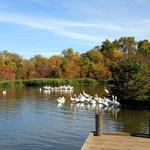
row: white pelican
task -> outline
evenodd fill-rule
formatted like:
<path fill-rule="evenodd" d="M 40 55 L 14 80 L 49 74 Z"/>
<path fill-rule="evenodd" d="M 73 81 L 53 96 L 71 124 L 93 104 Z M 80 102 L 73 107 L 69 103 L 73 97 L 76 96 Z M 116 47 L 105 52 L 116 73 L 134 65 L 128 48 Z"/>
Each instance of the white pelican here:
<path fill-rule="evenodd" d="M 62 108 L 63 104 L 64 103 L 58 103 L 57 106 L 57 108 Z"/>
<path fill-rule="evenodd" d="M 96 94 L 95 93 L 94 100 L 98 101 L 99 99 L 98 95 Z"/>
<path fill-rule="evenodd" d="M 40 94 L 42 90 L 40 87 L 39 90 Z"/>
<path fill-rule="evenodd" d="M 103 108 L 103 104 L 99 103 L 101 104 L 98 105 L 100 109 Z"/>
<path fill-rule="evenodd" d="M 120 104 L 117 100 L 117 96 L 112 95 L 113 101 L 112 99 L 111 104 L 115 107 L 119 107 Z"/>
<path fill-rule="evenodd" d="M 109 93 L 109 92 L 106 88 L 105 86 L 105 91 L 108 95 Z"/>
<path fill-rule="evenodd" d="M 87 99 L 90 95 L 84 92 L 84 89 L 83 92 L 83 96 L 87 97 Z"/>
<path fill-rule="evenodd" d="M 101 103 L 104 107 L 108 107 L 110 105 L 105 101 L 101 102 Z"/>
<path fill-rule="evenodd" d="M 2 91 L 3 95 L 6 95 L 6 90 L 4 90 Z"/>
<path fill-rule="evenodd" d="M 63 103 L 64 105 L 65 101 L 65 98 L 63 97 L 59 97 L 57 100 L 58 103 Z"/>

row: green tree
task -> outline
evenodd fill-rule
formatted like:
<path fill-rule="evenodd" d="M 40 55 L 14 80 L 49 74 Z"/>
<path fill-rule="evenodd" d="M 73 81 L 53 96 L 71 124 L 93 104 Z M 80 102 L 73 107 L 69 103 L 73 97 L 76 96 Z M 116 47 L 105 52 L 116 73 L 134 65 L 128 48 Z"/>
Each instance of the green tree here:
<path fill-rule="evenodd" d="M 120 61 L 118 66 L 115 69 L 114 67 L 112 78 L 112 83 L 113 85 L 111 89 L 113 94 L 118 96 L 120 100 L 148 100 L 148 89 L 149 91 L 148 81 L 149 81 L 146 75 L 147 69 L 144 63 L 141 61 L 130 59 L 129 57 L 125 57 L 124 59 Z"/>
<path fill-rule="evenodd" d="M 104 63 L 104 58 L 103 54 L 99 51 L 95 50 L 91 50 L 87 52 L 82 54 L 80 57 L 81 61 L 81 71 L 82 69 L 81 76 L 84 77 L 88 77 L 96 79 L 108 78 L 112 75 L 111 74 L 108 69 L 106 65 Z"/>
<path fill-rule="evenodd" d="M 126 54 L 128 54 L 135 53 L 137 49 L 137 42 L 136 42 L 134 37 L 122 37 L 118 40 L 116 40 L 113 42 L 114 44 L 117 48 L 118 49 L 122 51 Z"/>
<path fill-rule="evenodd" d="M 144 40 L 139 42 L 138 43 L 138 52 L 146 56 L 150 55 L 150 42 L 148 40 Z"/>
<path fill-rule="evenodd" d="M 64 49 L 62 52 L 62 56 L 65 58 L 69 57 L 70 55 L 74 53 L 73 49 L 71 48 L 66 48 L 68 49 Z"/>
<path fill-rule="evenodd" d="M 63 62 L 63 58 L 62 57 L 58 55 L 55 55 L 51 57 L 48 59 L 48 77 L 57 78 L 61 78 L 62 76 L 62 72 Z"/>

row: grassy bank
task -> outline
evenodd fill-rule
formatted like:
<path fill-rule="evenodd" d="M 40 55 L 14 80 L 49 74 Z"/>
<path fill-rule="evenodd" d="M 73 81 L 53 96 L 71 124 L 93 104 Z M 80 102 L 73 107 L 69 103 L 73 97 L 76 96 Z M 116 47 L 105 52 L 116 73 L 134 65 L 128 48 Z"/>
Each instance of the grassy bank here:
<path fill-rule="evenodd" d="M 49 78 L 45 79 L 45 78 L 43 79 L 36 79 L 22 80 L 18 80 L 12 81 L 10 80 L 0 81 L 0 87 L 3 88 L 21 87 L 24 86 L 41 86 L 48 85 L 52 86 L 67 85 L 67 84 L 70 85 L 96 85 L 100 83 L 99 81 L 89 78 L 74 79 L 70 80 L 72 79 L 55 79 Z"/>
<path fill-rule="evenodd" d="M 56 86 L 69 84 L 70 85 L 95 85 L 100 83 L 96 80 L 90 78 L 74 79 L 53 79 L 49 78 L 51 79 L 39 79 L 25 80 L 23 81 L 24 85 L 29 86 L 40 86 L 47 85 Z"/>
<path fill-rule="evenodd" d="M 23 81 L 21 80 L 14 80 L 16 81 L 12 80 L 14 81 L 8 80 L 3 80 L 5 81 L 0 81 L 0 88 L 7 88 L 20 87 L 24 86 Z"/>

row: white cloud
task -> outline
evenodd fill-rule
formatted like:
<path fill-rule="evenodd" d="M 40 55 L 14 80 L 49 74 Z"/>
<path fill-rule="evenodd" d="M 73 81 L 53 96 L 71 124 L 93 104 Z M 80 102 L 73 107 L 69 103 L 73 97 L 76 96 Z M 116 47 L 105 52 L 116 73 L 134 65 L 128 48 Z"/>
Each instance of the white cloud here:
<path fill-rule="evenodd" d="M 120 25 L 119 23 L 117 24 L 118 23 L 109 22 L 101 20 L 101 22 L 91 23 L 85 22 L 81 22 L 66 20 L 62 20 L 54 18 L 42 18 L 30 16 L 21 15 L 9 13 L 0 12 L 0 21 L 3 22 L 13 23 L 30 27 L 35 29 L 47 31 L 70 38 L 75 39 L 89 41 L 100 41 L 105 39 L 106 37 L 105 38 L 100 36 L 101 32 L 117 34 L 121 34 L 125 35 L 127 34 L 135 36 L 141 34 L 143 34 L 150 31 L 150 19 L 144 20 L 130 22 L 127 24 Z"/>
<path fill-rule="evenodd" d="M 75 32 L 73 28 L 78 27 L 78 28 L 85 27 L 96 27 L 95 24 L 84 23 L 69 21 L 65 21 L 54 19 L 48 18 L 44 19 L 42 18 L 32 17 L 15 14 L 4 13 L 0 13 L 0 21 L 12 23 L 18 24 L 30 27 L 37 29 L 43 30 L 56 33 L 59 34 L 75 39 L 90 40 L 97 40 L 101 37 L 99 37 L 95 35 L 91 35 L 86 33 L 82 33 L 78 31 Z"/>

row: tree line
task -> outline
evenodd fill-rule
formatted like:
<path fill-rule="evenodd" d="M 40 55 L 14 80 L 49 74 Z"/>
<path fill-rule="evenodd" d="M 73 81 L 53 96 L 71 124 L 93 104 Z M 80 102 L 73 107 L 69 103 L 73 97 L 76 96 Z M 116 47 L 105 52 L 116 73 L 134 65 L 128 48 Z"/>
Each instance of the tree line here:
<path fill-rule="evenodd" d="M 29 59 L 24 59 L 16 53 L 12 53 L 6 50 L 0 52 L 0 80 L 9 80 L 22 79 L 45 78 L 66 78 L 70 79 L 83 78 L 104 79 L 108 79 L 112 78 L 114 68 L 116 68 L 120 61 L 126 57 L 133 60 L 143 62 L 150 69 L 149 53 L 150 55 L 150 41 L 146 40 L 136 42 L 134 37 L 121 37 L 120 39 L 112 41 L 106 40 L 100 45 L 96 46 L 92 49 L 84 53 L 80 54 L 76 52 L 72 48 L 68 48 L 62 51 L 61 55 L 54 55 L 48 58 L 40 55 L 36 55 Z"/>

